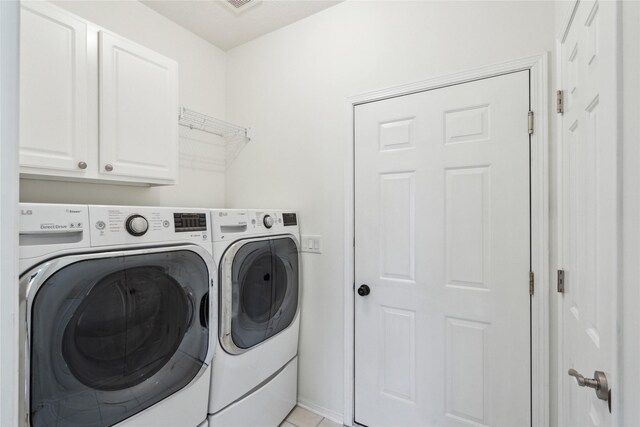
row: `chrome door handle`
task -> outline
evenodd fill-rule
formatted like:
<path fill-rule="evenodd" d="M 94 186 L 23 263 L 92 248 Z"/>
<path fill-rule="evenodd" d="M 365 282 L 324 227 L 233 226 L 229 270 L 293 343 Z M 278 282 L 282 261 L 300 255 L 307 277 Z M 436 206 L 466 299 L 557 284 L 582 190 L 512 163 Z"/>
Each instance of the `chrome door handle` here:
<path fill-rule="evenodd" d="M 577 384 L 581 387 L 586 387 L 594 389 L 597 397 L 602 400 L 606 401 L 610 404 L 610 391 L 607 379 L 605 373 L 601 371 L 594 371 L 594 378 L 586 378 L 574 369 L 569 369 L 568 374 L 576 378 Z"/>

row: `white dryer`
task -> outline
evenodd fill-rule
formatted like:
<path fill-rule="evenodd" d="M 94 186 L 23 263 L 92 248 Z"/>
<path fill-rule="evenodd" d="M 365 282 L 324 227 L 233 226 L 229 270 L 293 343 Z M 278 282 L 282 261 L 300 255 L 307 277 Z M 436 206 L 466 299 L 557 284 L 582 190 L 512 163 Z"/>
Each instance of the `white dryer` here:
<path fill-rule="evenodd" d="M 288 211 L 238 210 L 212 210 L 213 257 L 219 266 L 219 327 L 217 345 L 212 371 L 209 426 L 234 426 L 277 427 L 295 405 L 297 398 L 297 358 L 299 323 L 300 274 L 298 217 L 296 213 Z"/>
<path fill-rule="evenodd" d="M 21 204 L 20 239 L 20 286 L 21 346 L 20 373 L 23 387 L 20 411 L 27 425 L 33 427 L 59 426 L 190 427 L 206 425 L 211 362 L 217 328 L 217 275 L 211 251 L 210 219 L 206 210 L 135 207 L 34 204 Z"/>

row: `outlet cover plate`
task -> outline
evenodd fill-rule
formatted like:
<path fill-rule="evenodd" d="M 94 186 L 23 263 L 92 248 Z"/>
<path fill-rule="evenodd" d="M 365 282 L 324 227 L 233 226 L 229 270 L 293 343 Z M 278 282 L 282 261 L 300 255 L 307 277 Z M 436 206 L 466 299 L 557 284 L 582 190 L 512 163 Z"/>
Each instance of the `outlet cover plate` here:
<path fill-rule="evenodd" d="M 310 253 L 315 253 L 319 254 L 322 253 L 322 236 L 316 235 L 301 235 L 301 252 Z"/>

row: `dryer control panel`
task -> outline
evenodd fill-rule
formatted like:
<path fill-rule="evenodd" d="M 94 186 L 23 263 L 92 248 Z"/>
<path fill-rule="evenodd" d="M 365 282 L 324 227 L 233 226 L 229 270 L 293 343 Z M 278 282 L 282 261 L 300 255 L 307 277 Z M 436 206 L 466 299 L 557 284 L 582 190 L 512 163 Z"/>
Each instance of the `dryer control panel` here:
<path fill-rule="evenodd" d="M 235 240 L 245 235 L 256 236 L 287 233 L 298 234 L 298 217 L 296 213 L 291 211 L 251 210 L 221 209 L 221 210 L 211 210 L 212 232 L 214 242 L 220 241 Z"/>
<path fill-rule="evenodd" d="M 173 208 L 102 206 L 89 206 L 89 222 L 92 246 L 102 246 L 137 243 L 142 244 L 177 241 L 187 241 L 197 243 L 211 242 L 211 238 L 209 217 L 206 211 L 183 208 Z"/>

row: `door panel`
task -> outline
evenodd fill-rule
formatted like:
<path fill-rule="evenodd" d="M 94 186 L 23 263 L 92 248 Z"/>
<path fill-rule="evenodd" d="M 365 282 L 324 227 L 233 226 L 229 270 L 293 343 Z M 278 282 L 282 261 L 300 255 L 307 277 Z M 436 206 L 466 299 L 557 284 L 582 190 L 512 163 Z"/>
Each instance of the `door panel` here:
<path fill-rule="evenodd" d="M 66 171 L 82 176 L 87 171 L 79 168 L 79 162 L 89 162 L 87 120 L 89 72 L 87 58 L 87 24 L 44 2 L 23 2 L 21 7 L 20 76 L 20 165 L 24 167 Z"/>
<path fill-rule="evenodd" d="M 529 207 L 529 138 L 526 121 L 529 107 L 529 73 L 525 71 L 361 105 L 355 108 L 355 194 L 356 229 L 355 266 L 356 287 L 366 283 L 371 289 L 370 295 L 355 298 L 355 421 L 370 426 L 405 426 L 530 425 L 530 357 L 528 272 L 530 268 Z"/>
<path fill-rule="evenodd" d="M 178 97 L 177 78 L 178 66 L 176 62 L 157 53 L 115 35 L 101 31 L 99 35 L 100 69 L 100 170 L 104 177 L 115 175 L 156 179 L 175 180 L 177 175 L 178 140 L 177 125 Z"/>
<path fill-rule="evenodd" d="M 380 277 L 392 279 L 396 278 L 408 280 L 413 280 L 415 275 L 415 243 L 413 230 L 415 226 L 414 221 L 415 209 L 415 172 L 406 173 L 389 173 L 380 175 L 380 192 L 381 204 L 380 231 L 383 242 L 381 249 Z"/>
<path fill-rule="evenodd" d="M 579 388 L 575 379 L 566 375 L 570 368 L 591 379 L 595 370 L 604 371 L 611 385 L 615 386 L 614 380 L 615 340 L 614 327 L 617 245 L 617 178 L 616 79 L 615 51 L 616 6 L 614 2 L 578 2 L 574 17 L 560 48 L 561 86 L 564 90 L 566 102 L 561 120 L 562 136 L 562 163 L 561 266 L 565 271 L 565 288 L 561 298 L 560 364 L 561 402 L 560 409 L 562 426 L 591 426 L 615 424 L 608 410 L 607 402 L 598 399 L 592 389 Z"/>

